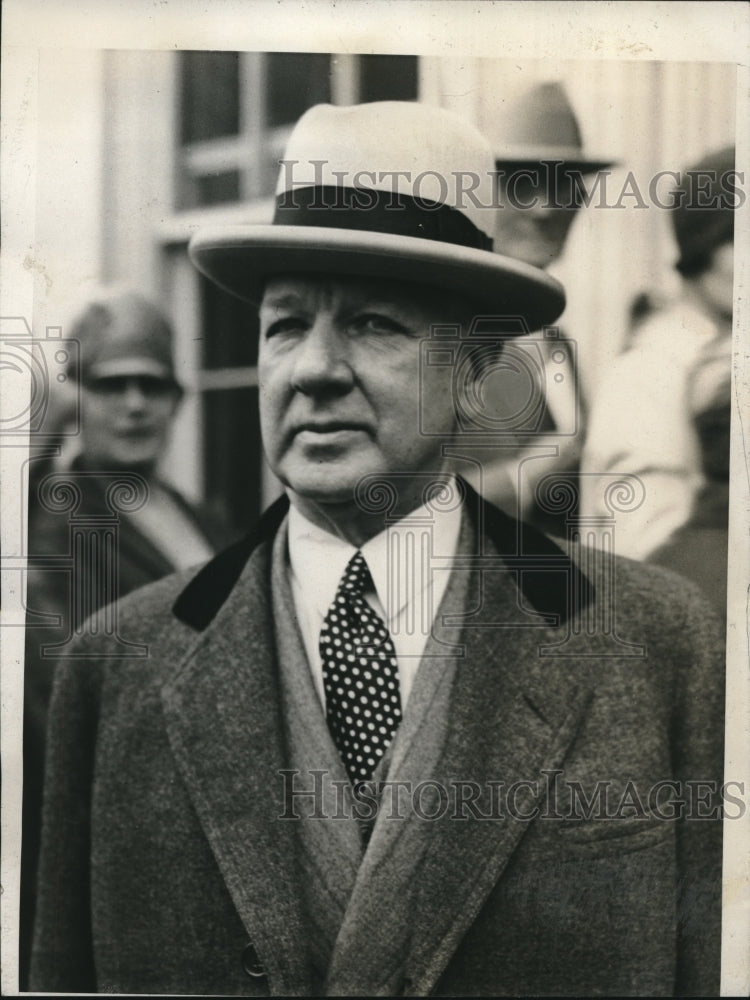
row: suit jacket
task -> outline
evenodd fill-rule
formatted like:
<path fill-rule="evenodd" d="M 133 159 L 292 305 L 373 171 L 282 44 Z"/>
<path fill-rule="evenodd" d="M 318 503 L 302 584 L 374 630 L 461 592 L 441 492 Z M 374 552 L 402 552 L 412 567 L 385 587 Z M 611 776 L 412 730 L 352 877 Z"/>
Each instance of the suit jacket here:
<path fill-rule="evenodd" d="M 419 825 L 420 848 L 409 865 L 383 858 L 369 894 L 355 893 L 335 946 L 326 990 L 333 995 L 709 994 L 718 990 L 721 836 L 711 782 L 721 781 L 723 684 L 721 630 L 699 597 L 668 572 L 602 556 L 604 592 L 595 593 L 591 578 L 599 557 L 587 552 L 587 574 L 549 538 L 525 528 L 468 494 L 483 561 L 462 626 L 464 652 L 451 693 L 451 714 L 439 768 L 449 807 Z M 312 994 L 310 927 L 300 886 L 295 821 L 283 818 L 287 807 L 280 773 L 286 765 L 270 592 L 270 550 L 285 507 L 276 504 L 253 539 L 232 548 L 195 575 L 182 573 L 126 600 L 121 618 L 150 649 L 147 658 L 108 658 L 106 640 L 85 640 L 79 652 L 95 657 L 68 661 L 56 679 L 48 751 L 49 777 L 31 984 L 32 990 L 299 995 Z M 410 915 L 394 941 L 388 908 L 407 896 Z M 665 805 L 664 791 L 686 794 L 702 781 L 687 809 Z M 602 608 L 617 627 L 593 627 Z M 616 570 L 616 598 L 605 591 Z"/>

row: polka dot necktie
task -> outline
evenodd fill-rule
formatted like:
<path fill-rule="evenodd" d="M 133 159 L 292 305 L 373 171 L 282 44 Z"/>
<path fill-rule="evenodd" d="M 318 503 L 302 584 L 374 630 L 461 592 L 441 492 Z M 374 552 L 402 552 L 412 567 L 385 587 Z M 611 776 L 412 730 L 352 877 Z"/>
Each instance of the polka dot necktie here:
<path fill-rule="evenodd" d="M 401 708 L 397 661 L 393 642 L 384 622 L 362 595 L 373 586 L 370 572 L 362 553 L 358 551 L 349 562 L 321 630 L 319 647 L 322 660 L 328 724 L 352 784 L 370 779 L 378 762 L 393 739 L 401 719 Z"/>

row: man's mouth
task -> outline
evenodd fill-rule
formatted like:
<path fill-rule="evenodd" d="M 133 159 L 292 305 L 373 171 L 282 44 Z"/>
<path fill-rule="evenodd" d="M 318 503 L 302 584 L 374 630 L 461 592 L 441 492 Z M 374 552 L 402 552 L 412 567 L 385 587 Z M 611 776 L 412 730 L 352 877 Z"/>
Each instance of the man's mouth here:
<path fill-rule="evenodd" d="M 318 420 L 316 421 L 307 421 L 296 425 L 294 429 L 295 433 L 303 431 L 308 431 L 316 433 L 331 433 L 343 430 L 351 430 L 368 431 L 367 425 L 361 422 L 356 421 L 334 420 Z"/>
<path fill-rule="evenodd" d="M 311 443 L 327 443 L 331 444 L 339 441 L 343 442 L 352 437 L 369 433 L 369 428 L 363 423 L 333 420 L 325 421 L 310 421 L 297 425 L 294 429 L 293 434 L 297 439 Z"/>
<path fill-rule="evenodd" d="M 155 432 L 153 428 L 147 427 L 135 427 L 131 428 L 122 428 L 117 432 L 119 437 L 129 440 L 141 440 L 153 437 Z"/>

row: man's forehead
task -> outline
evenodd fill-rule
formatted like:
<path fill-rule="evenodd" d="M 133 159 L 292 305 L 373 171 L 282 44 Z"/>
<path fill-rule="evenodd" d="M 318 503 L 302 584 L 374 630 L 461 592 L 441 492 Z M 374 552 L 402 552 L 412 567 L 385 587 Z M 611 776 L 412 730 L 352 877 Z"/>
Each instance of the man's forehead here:
<path fill-rule="evenodd" d="M 549 207 L 566 208 L 580 208 L 586 185 L 581 171 L 561 161 L 544 162 L 509 165 L 501 164 L 497 174 L 499 187 L 502 192 L 520 194 L 524 197 L 530 192 L 540 196 L 555 200 L 560 197 L 560 204 L 555 203 Z M 512 199 L 509 204 L 504 202 L 503 208 L 513 207 L 528 208 L 526 204 L 514 205 Z"/>
<path fill-rule="evenodd" d="M 267 278 L 260 309 L 276 309 L 297 303 L 328 305 L 339 303 L 366 302 L 371 304 L 392 305 L 403 309 L 433 312 L 442 309 L 460 310 L 466 307 L 462 297 L 416 283 L 374 277 L 331 274 L 279 274 Z"/>
<path fill-rule="evenodd" d="M 425 290 L 420 286 L 390 281 L 380 278 L 332 274 L 292 274 L 271 275 L 267 280 L 264 291 L 263 301 L 297 295 L 302 296 L 313 296 L 330 299 L 342 296 L 360 295 L 375 297 L 416 300 L 424 296 Z"/>

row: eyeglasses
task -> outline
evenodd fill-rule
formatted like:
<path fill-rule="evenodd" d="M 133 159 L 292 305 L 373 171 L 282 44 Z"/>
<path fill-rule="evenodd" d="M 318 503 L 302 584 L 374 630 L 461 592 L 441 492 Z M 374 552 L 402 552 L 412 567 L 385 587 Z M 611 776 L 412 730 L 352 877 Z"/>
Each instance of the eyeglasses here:
<path fill-rule="evenodd" d="M 115 375 L 90 379 L 84 382 L 86 388 L 100 396 L 112 398 L 125 395 L 129 390 L 134 389 L 147 399 L 164 399 L 171 396 L 178 398 L 181 394 L 181 389 L 178 384 L 171 379 L 148 375 Z"/>

